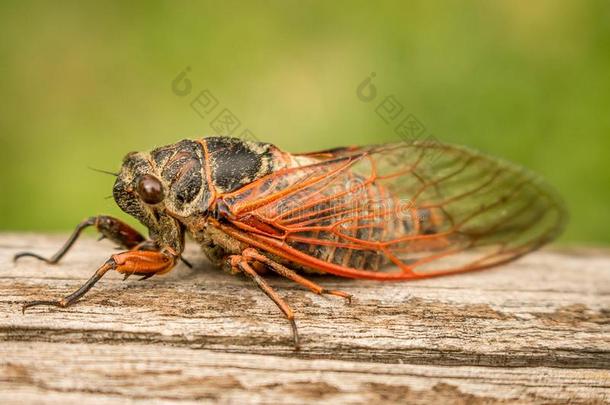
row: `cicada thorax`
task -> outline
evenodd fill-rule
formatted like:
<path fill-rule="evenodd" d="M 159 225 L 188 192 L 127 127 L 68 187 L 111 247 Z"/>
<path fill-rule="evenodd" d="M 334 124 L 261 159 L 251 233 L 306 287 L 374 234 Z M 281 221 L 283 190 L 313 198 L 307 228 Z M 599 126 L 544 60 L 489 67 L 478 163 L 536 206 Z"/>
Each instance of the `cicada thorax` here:
<path fill-rule="evenodd" d="M 270 144 L 246 141 L 235 138 L 217 137 L 210 137 L 199 140 L 184 140 L 175 144 L 155 149 L 150 154 L 165 186 L 166 192 L 165 206 L 168 211 L 177 216 L 187 225 L 199 223 L 206 215 L 214 214 L 216 198 L 222 194 L 236 190 L 284 166 L 285 164 L 284 154 Z"/>
<path fill-rule="evenodd" d="M 206 210 L 211 196 L 210 189 L 205 173 L 204 154 L 200 143 L 192 140 L 184 140 L 175 144 L 156 149 L 151 152 L 151 160 L 155 163 L 157 173 L 164 184 L 165 194 L 164 206 L 166 210 L 179 217 L 187 217 L 202 212 Z"/>

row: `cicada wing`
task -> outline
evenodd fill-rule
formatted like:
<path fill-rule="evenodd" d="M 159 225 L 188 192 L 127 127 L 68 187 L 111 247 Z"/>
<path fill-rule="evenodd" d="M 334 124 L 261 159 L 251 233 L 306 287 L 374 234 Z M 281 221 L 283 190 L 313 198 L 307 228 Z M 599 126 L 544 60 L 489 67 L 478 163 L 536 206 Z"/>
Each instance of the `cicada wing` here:
<path fill-rule="evenodd" d="M 535 175 L 519 167 L 465 148 L 434 142 L 420 142 L 416 141 L 360 148 L 345 148 L 305 155 L 313 159 L 309 164 L 278 171 L 222 198 L 229 221 L 242 230 L 267 241 L 278 240 L 287 257 L 307 255 L 312 259 L 305 263 L 301 260 L 294 261 L 330 273 L 371 278 L 413 278 L 485 268 L 514 259 L 554 239 L 562 230 L 566 216 L 561 200 L 553 190 Z"/>

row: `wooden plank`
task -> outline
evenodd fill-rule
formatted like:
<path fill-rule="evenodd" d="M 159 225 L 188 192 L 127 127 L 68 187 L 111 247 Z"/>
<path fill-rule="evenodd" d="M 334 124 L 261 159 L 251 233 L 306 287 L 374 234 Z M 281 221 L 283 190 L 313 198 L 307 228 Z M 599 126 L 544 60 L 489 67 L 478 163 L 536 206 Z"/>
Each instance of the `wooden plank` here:
<path fill-rule="evenodd" d="M 238 403 L 249 402 L 304 403 L 315 400 L 337 403 L 375 401 L 443 402 L 454 401 L 495 403 L 518 398 L 525 402 L 607 400 L 607 371 L 593 369 L 519 368 L 494 368 L 466 366 L 453 367 L 325 360 L 307 360 L 274 356 L 229 353 L 173 347 L 127 343 L 119 345 L 11 342 L 1 345 L 3 385 L 7 399 L 16 400 L 28 399 L 55 402 L 82 400 L 210 400 Z"/>
<path fill-rule="evenodd" d="M 50 256 L 64 240 L 61 236 L 3 234 L 0 239 L 0 400 L 60 402 L 130 400 L 208 400 L 226 402 L 273 402 L 279 400 L 304 403 L 317 399 L 329 402 L 401 401 L 420 402 L 490 402 L 516 400 L 523 402 L 610 402 L 610 254 L 603 250 L 546 250 L 500 268 L 477 273 L 412 282 L 388 283 L 320 277 L 314 279 L 327 287 L 353 292 L 356 300 L 349 306 L 340 299 L 316 296 L 285 280 L 270 276 L 270 281 L 295 309 L 303 346 L 299 353 L 291 347 L 290 329 L 276 307 L 245 278 L 231 276 L 209 266 L 195 246 L 190 246 L 185 256 L 196 264 L 193 270 L 182 265 L 168 275 L 140 282 L 111 273 L 80 302 L 69 309 L 34 308 L 22 316 L 19 305 L 26 300 L 60 297 L 78 288 L 113 251 L 110 244 L 84 238 L 59 266 L 50 266 L 27 258 L 15 265 L 10 260 L 16 251 L 32 249 Z"/>

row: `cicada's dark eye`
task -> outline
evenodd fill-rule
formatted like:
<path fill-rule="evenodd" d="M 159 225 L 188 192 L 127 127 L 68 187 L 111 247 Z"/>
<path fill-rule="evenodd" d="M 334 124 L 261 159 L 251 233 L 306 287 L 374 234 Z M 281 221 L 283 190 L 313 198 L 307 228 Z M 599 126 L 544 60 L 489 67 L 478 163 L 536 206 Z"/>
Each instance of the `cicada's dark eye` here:
<path fill-rule="evenodd" d="M 163 200 L 164 196 L 163 189 L 161 182 L 155 177 L 151 175 L 146 174 L 139 177 L 137 185 L 137 192 L 141 199 L 147 204 L 153 205 L 159 203 Z"/>

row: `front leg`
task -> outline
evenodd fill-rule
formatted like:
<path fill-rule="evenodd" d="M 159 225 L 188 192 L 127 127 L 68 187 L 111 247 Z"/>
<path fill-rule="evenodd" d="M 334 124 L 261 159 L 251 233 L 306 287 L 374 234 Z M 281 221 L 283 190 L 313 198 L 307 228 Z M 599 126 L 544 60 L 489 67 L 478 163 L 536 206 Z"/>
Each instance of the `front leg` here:
<path fill-rule="evenodd" d="M 100 215 L 101 216 L 90 217 L 79 224 L 65 243 L 61 249 L 50 258 L 46 258 L 32 252 L 22 252 L 18 253 L 13 257 L 16 262 L 19 258 L 26 257 L 33 257 L 43 261 L 49 264 L 57 264 L 73 245 L 76 241 L 84 229 L 91 226 L 95 226 L 102 238 L 110 239 L 121 247 L 127 249 L 133 249 L 142 245 L 143 250 L 152 250 L 150 246 L 143 246 L 150 243 L 136 230 L 127 224 L 116 218 L 110 216 Z"/>
<path fill-rule="evenodd" d="M 114 270 L 127 276 L 134 274 L 147 278 L 153 275 L 166 273 L 174 267 L 180 255 L 168 248 L 160 251 L 152 251 L 136 250 L 128 251 L 113 255 L 99 268 L 89 280 L 76 291 L 59 300 L 40 300 L 28 302 L 23 305 L 23 312 L 30 307 L 42 305 L 54 306 L 64 308 L 73 304 L 85 294 L 110 270 Z"/>

